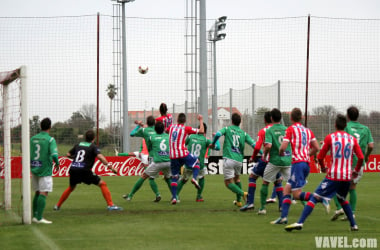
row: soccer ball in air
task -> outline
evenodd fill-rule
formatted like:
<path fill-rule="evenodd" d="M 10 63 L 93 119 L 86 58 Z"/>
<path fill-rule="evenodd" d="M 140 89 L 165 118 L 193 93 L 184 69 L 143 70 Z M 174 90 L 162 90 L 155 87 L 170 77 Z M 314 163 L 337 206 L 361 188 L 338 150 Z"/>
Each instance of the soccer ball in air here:
<path fill-rule="evenodd" d="M 144 74 L 146 74 L 148 71 L 148 67 L 146 66 L 139 66 L 138 69 L 139 73 Z"/>

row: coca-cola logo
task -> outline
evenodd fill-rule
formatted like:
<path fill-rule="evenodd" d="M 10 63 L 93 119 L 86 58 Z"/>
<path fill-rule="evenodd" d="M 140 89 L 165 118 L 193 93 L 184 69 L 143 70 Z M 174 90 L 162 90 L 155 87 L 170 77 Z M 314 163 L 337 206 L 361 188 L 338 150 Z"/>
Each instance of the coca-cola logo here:
<path fill-rule="evenodd" d="M 143 173 L 144 169 L 142 162 L 137 158 L 135 157 L 130 157 L 123 161 L 108 161 L 112 163 L 112 169 L 113 167 L 116 171 L 117 170 L 119 176 L 135 176 L 140 175 Z"/>
<path fill-rule="evenodd" d="M 138 158 L 134 157 L 106 157 L 107 161 L 111 163 L 111 167 L 117 171 L 117 174 L 114 173 L 106 166 L 99 160 L 96 160 L 92 169 L 95 174 L 102 176 L 131 176 L 140 175 L 143 173 L 144 169 L 142 162 Z M 71 159 L 64 157 L 59 157 L 60 169 L 56 169 L 53 165 L 53 177 L 68 177 L 69 175 L 70 166 L 72 161 Z"/>
<path fill-rule="evenodd" d="M 59 160 L 59 162 L 60 166 L 58 170 L 55 166 L 55 164 L 53 164 L 53 176 L 56 177 L 68 177 L 69 175 L 69 171 L 72 160 L 68 158 L 64 157 L 60 157 Z"/>

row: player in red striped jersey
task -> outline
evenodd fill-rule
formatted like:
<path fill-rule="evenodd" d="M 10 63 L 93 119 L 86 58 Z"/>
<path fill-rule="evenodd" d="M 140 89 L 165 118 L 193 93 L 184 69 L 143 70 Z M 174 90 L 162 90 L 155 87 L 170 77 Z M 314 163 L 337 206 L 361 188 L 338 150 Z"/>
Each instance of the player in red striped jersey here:
<path fill-rule="evenodd" d="M 315 155 L 319 150 L 319 144 L 312 131 L 301 124 L 302 116 L 302 111 L 298 108 L 293 108 L 290 115 L 292 125 L 287 128 L 284 138 L 279 151 L 280 155 L 283 155 L 290 142 L 292 149 L 292 161 L 290 177 L 285 186 L 283 193 L 282 207 L 281 216 L 277 219 L 271 222 L 271 224 L 287 224 L 287 218 L 292 200 L 291 193 L 294 199 L 304 201 L 308 201 L 311 194 L 310 192 L 302 192 L 302 189 L 307 182 L 306 180 L 310 171 L 309 160 L 310 162 L 310 155 Z M 329 204 L 327 200 L 323 203 L 327 208 L 327 212 L 329 209 Z"/>
<path fill-rule="evenodd" d="M 317 203 L 322 201 L 322 199 L 330 199 L 336 195 L 350 223 L 351 231 L 358 231 L 358 227 L 355 220 L 349 203 L 346 199 L 350 186 L 350 182 L 352 178 L 356 178 L 362 167 L 364 157 L 356 138 L 344 131 L 347 124 L 347 120 L 344 116 L 339 114 L 335 120 L 336 132 L 326 136 L 322 148 L 317 157 L 319 163 L 321 167 L 322 172 L 327 172 L 326 176 L 317 188 L 305 207 L 298 222 L 285 227 L 285 231 L 301 230 L 306 219 L 311 213 Z M 328 169 L 324 164 L 324 159 L 328 151 L 330 151 L 331 157 L 331 165 Z M 351 164 L 354 153 L 358 159 L 355 169 L 352 172 Z"/>
<path fill-rule="evenodd" d="M 374 141 L 370 129 L 366 126 L 358 122 L 359 114 L 359 109 L 354 106 L 350 106 L 347 110 L 347 114 L 346 114 L 348 121 L 345 131 L 350 134 L 354 136 L 358 141 L 360 147 L 364 156 L 363 166 L 368 162 L 370 154 L 373 150 L 374 146 Z M 355 218 L 357 198 L 356 187 L 360 180 L 363 175 L 363 167 L 360 172 L 359 171 L 358 177 L 351 180 L 351 184 L 349 192 L 349 202 Z M 335 204 L 337 208 L 336 209 L 335 213 L 331 219 L 332 221 L 337 220 L 339 216 L 345 214 L 335 196 L 334 198 Z M 355 154 L 352 163 L 352 168 L 356 167 L 356 157 Z M 342 220 L 347 220 L 347 218 L 342 218 Z"/>
<path fill-rule="evenodd" d="M 197 179 L 199 173 L 200 167 L 198 158 L 189 152 L 185 144 L 186 139 L 188 135 L 193 134 L 198 134 L 204 133 L 203 119 L 202 115 L 198 115 L 198 119 L 200 123 L 199 129 L 197 128 L 193 128 L 189 126 L 185 126 L 186 120 L 186 115 L 183 113 L 179 113 L 177 120 L 178 124 L 173 124 L 167 129 L 169 132 L 169 142 L 171 165 L 171 171 L 172 175 L 171 180 L 171 187 L 172 197 L 171 204 L 177 204 L 177 183 L 179 176 L 181 166 L 184 165 L 189 168 L 193 168 L 193 177 L 191 183 L 198 189 L 200 189 Z"/>
<path fill-rule="evenodd" d="M 162 122 L 164 125 L 166 130 L 173 122 L 173 119 L 172 115 L 167 113 L 168 109 L 166 104 L 165 103 L 161 103 L 159 109 L 161 116 L 155 119 L 157 123 L 158 122 Z"/>

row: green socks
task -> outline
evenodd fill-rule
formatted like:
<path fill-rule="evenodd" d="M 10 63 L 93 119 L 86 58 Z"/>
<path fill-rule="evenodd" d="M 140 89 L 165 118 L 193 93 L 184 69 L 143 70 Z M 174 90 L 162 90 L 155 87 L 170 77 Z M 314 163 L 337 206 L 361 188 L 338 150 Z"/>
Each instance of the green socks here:
<path fill-rule="evenodd" d="M 178 196 L 181 191 L 185 183 L 185 181 L 184 183 L 181 179 L 178 183 L 177 190 L 177 194 Z"/>
<path fill-rule="evenodd" d="M 242 195 L 240 193 L 236 195 L 236 200 L 239 202 L 241 202 Z M 240 188 L 241 191 L 242 189 L 242 187 L 241 182 L 236 182 L 238 183 L 234 183 Z M 244 195 L 244 192 L 243 193 Z"/>
<path fill-rule="evenodd" d="M 197 197 L 201 197 L 201 195 L 203 191 L 205 184 L 205 178 L 200 178 L 198 181 L 200 187 L 201 187 L 197 192 Z"/>
<path fill-rule="evenodd" d="M 333 199 L 334 199 L 334 202 L 336 206 L 336 210 L 338 210 L 342 209 L 342 207 L 339 202 L 336 196 L 336 194 Z"/>
<path fill-rule="evenodd" d="M 32 205 L 33 211 L 33 217 L 37 218 L 37 213 L 38 215 L 37 211 L 38 205 L 38 199 L 39 195 L 37 194 L 36 193 L 33 199 L 33 207 Z"/>
<path fill-rule="evenodd" d="M 144 183 L 145 179 L 144 179 L 140 177 L 137 181 L 133 187 L 131 191 L 128 195 L 129 197 L 133 197 L 134 194 L 139 190 L 143 183 Z"/>
<path fill-rule="evenodd" d="M 244 193 L 239 186 L 234 183 L 230 183 L 229 185 L 228 183 L 228 187 L 230 190 L 238 195 L 243 196 L 244 194 Z"/>
<path fill-rule="evenodd" d="M 261 208 L 259 209 L 265 209 L 265 206 L 268 193 L 268 184 L 262 184 L 261 191 L 260 189 L 261 198 L 260 196 L 261 204 Z"/>
<path fill-rule="evenodd" d="M 46 197 L 47 196 L 39 194 L 41 195 L 38 196 L 37 203 L 37 217 L 36 215 L 37 220 L 41 220 L 43 217 L 43 212 L 45 208 L 46 204 Z"/>
<path fill-rule="evenodd" d="M 154 179 L 153 178 L 149 178 L 149 183 L 152 190 L 154 192 L 156 196 L 160 196 L 160 194 L 158 190 L 158 187 Z"/>
<path fill-rule="evenodd" d="M 167 179 L 165 179 L 166 184 L 167 183 L 169 190 L 171 190 L 171 179 L 169 178 Z"/>

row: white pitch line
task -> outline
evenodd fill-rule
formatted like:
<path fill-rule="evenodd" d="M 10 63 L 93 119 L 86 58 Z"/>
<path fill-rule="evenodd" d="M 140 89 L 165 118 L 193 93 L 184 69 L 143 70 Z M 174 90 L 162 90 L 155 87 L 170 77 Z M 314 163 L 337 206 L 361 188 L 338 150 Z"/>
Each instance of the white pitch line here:
<path fill-rule="evenodd" d="M 32 225 L 32 231 L 36 236 L 36 237 L 40 239 L 42 243 L 44 243 L 51 249 L 55 250 L 59 250 L 60 249 L 58 245 L 56 245 L 54 241 L 49 237 L 47 236 L 41 231 L 37 228 Z M 16 220 L 20 221 L 22 220 L 20 216 L 19 216 L 15 213 L 12 210 L 9 214 Z M 48 226 L 47 224 L 46 226 Z"/>
<path fill-rule="evenodd" d="M 380 221 L 380 218 L 369 216 L 364 215 L 360 215 L 360 216 L 359 220 L 361 218 L 365 218 L 370 220 L 379 221 Z"/>
<path fill-rule="evenodd" d="M 45 243 L 50 249 L 56 250 L 60 249 L 58 245 L 56 245 L 54 241 L 49 237 L 47 236 L 37 228 L 36 227 L 32 227 L 32 230 L 35 235 L 41 240 L 41 242 Z"/>

